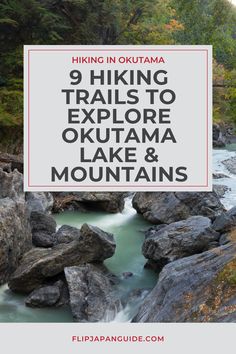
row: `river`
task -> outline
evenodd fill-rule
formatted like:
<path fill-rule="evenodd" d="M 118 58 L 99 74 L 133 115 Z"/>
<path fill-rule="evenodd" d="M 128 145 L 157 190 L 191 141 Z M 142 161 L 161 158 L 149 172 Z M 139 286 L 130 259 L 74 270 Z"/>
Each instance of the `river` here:
<path fill-rule="evenodd" d="M 105 263 L 109 270 L 120 277 L 121 281 L 117 287 L 117 291 L 125 297 L 132 289 L 143 288 L 152 288 L 155 284 L 157 280 L 157 275 L 150 270 L 143 268 L 146 261 L 141 252 L 141 248 L 144 238 L 143 231 L 151 225 L 141 217 L 132 207 L 131 198 L 127 198 L 123 212 L 115 214 L 110 214 L 103 212 L 93 211 L 84 213 L 76 212 L 65 212 L 54 216 L 58 225 L 68 224 L 79 228 L 84 222 L 97 226 L 106 231 L 112 232 L 115 236 L 117 246 L 115 255 L 111 258 L 105 261 Z M 0 287 L 0 322 L 72 322 L 72 317 L 69 308 L 63 308 L 53 309 L 54 308 L 37 309 L 27 308 L 24 304 L 25 296 L 13 294 L 5 285 Z M 214 150 L 213 155 L 213 168 L 214 172 L 220 172 L 225 174 L 230 178 L 225 178 L 214 180 L 214 184 L 220 184 L 228 186 L 230 190 L 226 192 L 222 202 L 228 210 L 236 204 L 236 176 L 230 174 L 221 161 L 236 155 L 236 144 L 231 144 L 225 149 Z M 132 304 L 128 304 L 116 317 L 113 321 L 120 322 L 128 322 L 134 314 L 138 306 L 138 302 L 132 302 Z M 122 272 L 132 272 L 134 275 L 126 279 L 122 276 Z"/>

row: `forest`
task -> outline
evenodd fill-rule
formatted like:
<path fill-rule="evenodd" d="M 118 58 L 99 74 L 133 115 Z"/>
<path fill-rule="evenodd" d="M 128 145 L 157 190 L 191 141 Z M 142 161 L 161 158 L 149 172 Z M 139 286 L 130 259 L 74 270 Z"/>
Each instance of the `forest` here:
<path fill-rule="evenodd" d="M 1 47 L 0 60 L 0 125 L 3 129 L 7 127 L 22 127 L 23 117 L 23 60 L 22 53 L 24 44 L 69 44 L 84 45 L 91 44 L 114 45 L 143 44 L 147 45 L 182 44 L 213 44 L 214 56 L 214 121 L 236 123 L 236 8 L 227 0 L 194 0 L 190 1 L 182 0 L 118 0 L 114 1 L 104 0 L 2 0 L 0 4 L 0 43 Z"/>

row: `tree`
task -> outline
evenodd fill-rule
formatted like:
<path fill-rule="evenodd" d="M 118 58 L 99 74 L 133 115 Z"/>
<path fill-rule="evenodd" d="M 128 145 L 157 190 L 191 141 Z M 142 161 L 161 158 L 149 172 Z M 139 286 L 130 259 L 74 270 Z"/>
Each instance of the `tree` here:
<path fill-rule="evenodd" d="M 217 62 L 224 64 L 227 68 L 231 69 L 236 66 L 236 9 L 228 0 L 193 0 L 189 1 L 181 0 L 172 0 L 171 3 L 176 11 L 176 17 L 183 25 L 184 29 L 175 33 L 175 38 L 178 43 L 183 44 L 209 44 L 213 45 L 214 54 Z"/>

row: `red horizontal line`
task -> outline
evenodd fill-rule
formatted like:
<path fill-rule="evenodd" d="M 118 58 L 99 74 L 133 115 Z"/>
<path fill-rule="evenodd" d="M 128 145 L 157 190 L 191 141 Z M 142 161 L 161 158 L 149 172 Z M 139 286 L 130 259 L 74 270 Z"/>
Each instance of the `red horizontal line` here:
<path fill-rule="evenodd" d="M 98 185 L 83 185 L 77 186 L 79 185 L 54 185 L 56 186 L 50 185 L 28 185 L 28 187 L 50 187 L 55 188 L 60 187 L 58 188 L 71 187 L 83 188 L 86 187 L 97 187 L 102 188 L 115 187 L 119 188 L 122 187 L 135 187 L 140 188 L 145 187 L 152 188 L 173 187 L 177 187 L 181 188 L 188 187 L 207 187 L 210 185 L 206 184 L 208 185 L 185 185 L 181 186 L 177 185 Z"/>
<path fill-rule="evenodd" d="M 208 49 L 94 49 L 90 48 L 92 49 L 29 49 L 29 51 L 110 51 L 108 52 L 113 51 L 208 51 Z"/>

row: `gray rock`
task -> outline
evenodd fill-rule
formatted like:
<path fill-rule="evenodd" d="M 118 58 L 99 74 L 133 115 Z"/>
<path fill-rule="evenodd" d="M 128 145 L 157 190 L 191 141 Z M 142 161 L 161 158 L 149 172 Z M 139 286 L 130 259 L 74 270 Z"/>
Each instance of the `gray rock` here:
<path fill-rule="evenodd" d="M 232 123 L 228 123 L 224 122 L 223 124 L 222 122 L 218 124 L 214 123 L 213 126 L 213 146 L 216 147 L 224 147 L 226 143 L 227 144 L 232 144 L 236 142 L 235 129 L 235 125 Z"/>
<path fill-rule="evenodd" d="M 6 153 L 1 152 L 0 155 L 0 162 L 4 163 L 8 163 L 10 165 L 11 171 L 17 170 L 21 173 L 23 173 L 23 155 L 15 155 L 11 154 L 4 152 Z"/>
<path fill-rule="evenodd" d="M 80 237 L 80 230 L 75 227 L 74 227 L 67 225 L 62 225 L 54 235 L 53 237 L 54 239 L 54 244 L 69 243 L 74 240 L 78 240 Z"/>
<path fill-rule="evenodd" d="M 113 292 L 112 285 L 105 272 L 93 265 L 88 264 L 82 266 L 65 268 L 65 274 L 69 289 L 70 299 L 70 304 L 73 317 L 76 322 L 97 322 L 105 320 L 108 315 L 111 320 L 115 315 L 121 308 L 120 300 L 118 300 Z"/>
<path fill-rule="evenodd" d="M 23 177 L 21 173 L 20 173 L 16 170 L 13 172 L 9 173 L 5 172 L 1 169 L 0 170 L 0 199 L 3 198 L 19 199 L 20 198 L 24 199 L 23 184 Z"/>
<path fill-rule="evenodd" d="M 28 213 L 23 200 L 15 201 L 8 198 L 4 199 L 0 199 L 0 284 L 4 283 L 8 280 L 10 276 L 15 270 L 19 264 L 19 262 L 24 253 L 29 250 L 32 246 L 32 239 L 31 235 L 30 226 L 28 222 Z"/>
<path fill-rule="evenodd" d="M 125 193 L 113 192 L 105 192 L 107 193 L 99 192 L 66 192 L 62 193 L 53 193 L 54 201 L 54 206 L 53 208 L 54 212 L 59 212 L 65 210 L 80 210 L 84 211 L 92 209 L 101 210 L 111 213 L 115 213 L 123 211 L 124 206 L 124 201 Z"/>
<path fill-rule="evenodd" d="M 59 301 L 60 297 L 60 290 L 58 286 L 52 285 L 47 285 L 49 286 L 44 286 L 34 290 L 26 299 L 25 302 L 26 306 L 31 307 L 48 307 L 55 306 L 58 301 Z"/>
<path fill-rule="evenodd" d="M 226 234 L 222 234 L 220 238 L 219 243 L 221 246 L 226 244 L 230 242 L 231 242 L 230 233 L 224 233 Z"/>
<path fill-rule="evenodd" d="M 230 173 L 235 174 L 236 174 L 236 156 L 235 156 L 231 158 L 223 161 L 222 162 L 226 167 L 229 171 Z"/>
<path fill-rule="evenodd" d="M 235 290 L 236 268 L 236 243 L 231 243 L 225 246 L 222 246 L 200 254 L 178 260 L 165 266 L 160 274 L 157 284 L 145 299 L 133 321 L 134 322 L 236 322 L 236 303 Z"/>
<path fill-rule="evenodd" d="M 69 292 L 67 284 L 63 273 L 63 281 L 61 280 L 56 281 L 53 285 L 58 287 L 60 291 L 60 297 L 57 303 L 56 302 L 56 307 L 64 306 L 69 304 Z"/>
<path fill-rule="evenodd" d="M 224 141 L 219 139 L 220 140 L 214 141 L 213 139 L 213 147 L 216 148 L 222 148 L 226 146 L 225 142 Z"/>
<path fill-rule="evenodd" d="M 167 263 L 165 261 L 162 265 L 159 260 L 158 264 L 157 262 L 150 259 L 145 263 L 144 268 L 146 269 L 150 269 L 156 273 L 158 274 L 160 273 L 160 269 Z"/>
<path fill-rule="evenodd" d="M 90 262 L 100 262 L 112 256 L 115 250 L 115 244 L 113 236 L 97 228 L 84 224 L 81 229 L 81 236 L 79 240 L 76 240 L 66 244 L 65 243 L 57 245 L 52 248 L 35 248 L 25 254 L 19 266 L 12 276 L 9 282 L 9 286 L 12 291 L 24 293 L 29 293 L 41 285 L 47 280 L 63 272 L 64 268 L 67 267 L 79 265 Z"/>
<path fill-rule="evenodd" d="M 133 199 L 133 206 L 137 211 L 138 213 L 142 214 L 145 219 L 155 224 L 168 224 L 176 221 L 183 220 L 191 216 L 200 215 L 208 217 L 212 219 L 221 214 L 224 208 L 219 199 L 218 195 L 214 192 L 149 192 L 137 192 Z"/>
<path fill-rule="evenodd" d="M 56 230 L 56 223 L 54 219 L 51 215 L 42 212 L 34 211 L 32 213 L 31 211 L 30 222 L 32 230 L 32 236 L 33 244 L 37 247 L 52 247 L 54 243 L 54 234 Z"/>
<path fill-rule="evenodd" d="M 217 194 L 219 198 L 223 198 L 223 196 L 224 196 L 226 192 L 230 190 L 230 188 L 224 185 L 216 184 L 214 186 L 213 184 L 213 189 L 216 194 Z"/>
<path fill-rule="evenodd" d="M 32 242 L 30 226 L 28 221 L 29 217 L 28 211 L 25 203 L 22 185 L 23 182 L 21 174 L 16 170 L 8 174 L 0 169 L 0 285 L 6 282 L 17 267 L 22 256 L 27 251 L 32 247 Z"/>
<path fill-rule="evenodd" d="M 225 212 L 224 212 L 216 218 L 214 222 L 213 223 L 213 228 L 217 231 L 221 232 L 222 233 L 228 231 L 234 227 L 236 226 L 236 206 Z"/>
<path fill-rule="evenodd" d="M 28 208 L 30 212 L 34 211 L 39 212 L 43 212 L 43 213 L 52 211 L 53 203 L 54 202 L 52 194 L 47 192 L 37 192 L 31 193 L 33 192 L 29 192 L 27 193 L 26 194 L 26 199 Z"/>
<path fill-rule="evenodd" d="M 222 173 L 218 172 L 215 173 L 213 173 L 213 179 L 217 179 L 228 178 L 230 177 Z"/>
<path fill-rule="evenodd" d="M 0 169 L 5 172 L 10 173 L 11 171 L 11 164 L 2 162 L 0 160 Z"/>
<path fill-rule="evenodd" d="M 174 260 L 188 256 L 208 250 L 212 243 L 219 240 L 219 234 L 212 229 L 210 219 L 202 216 L 194 216 L 185 220 L 173 223 L 162 228 L 158 232 L 152 229 L 146 232 L 146 239 L 144 242 L 142 250 L 144 256 L 148 259 L 156 262 L 161 267 L 167 263 L 174 261 Z"/>
<path fill-rule="evenodd" d="M 222 126 L 217 124 L 213 124 L 212 139 L 213 137 L 213 147 L 216 148 L 220 148 L 225 146 L 226 145 L 226 141 L 225 132 L 223 128 L 225 128 Z"/>
<path fill-rule="evenodd" d="M 222 234 L 219 241 L 220 245 L 224 245 L 230 242 L 236 242 L 236 229 L 234 226 L 233 228 L 226 232 L 227 233 Z"/>
<path fill-rule="evenodd" d="M 122 275 L 124 279 L 127 279 L 133 276 L 134 274 L 131 272 L 123 272 Z"/>
<path fill-rule="evenodd" d="M 39 247 L 49 248 L 54 246 L 54 237 L 52 233 L 51 235 L 42 231 L 34 231 L 32 235 L 32 241 L 34 245 L 34 246 Z"/>
<path fill-rule="evenodd" d="M 80 247 L 80 251 L 87 255 L 91 254 L 92 258 L 96 257 L 95 261 L 103 261 L 108 258 L 112 257 L 115 252 L 116 245 L 114 239 L 113 234 L 104 231 L 95 226 L 90 225 L 86 224 L 83 224 L 80 230 L 80 237 L 79 241 Z"/>
<path fill-rule="evenodd" d="M 30 221 L 33 233 L 38 231 L 42 231 L 46 233 L 51 234 L 55 233 L 56 229 L 56 222 L 54 218 L 51 215 L 41 212 L 32 211 L 30 217 Z"/>

